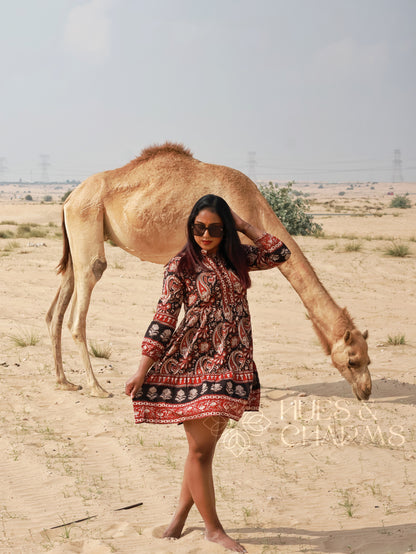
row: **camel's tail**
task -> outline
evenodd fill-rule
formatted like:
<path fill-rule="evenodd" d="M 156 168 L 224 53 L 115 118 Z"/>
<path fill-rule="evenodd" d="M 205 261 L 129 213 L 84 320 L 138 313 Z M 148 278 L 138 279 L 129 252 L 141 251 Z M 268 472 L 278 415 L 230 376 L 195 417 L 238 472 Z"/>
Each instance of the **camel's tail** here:
<path fill-rule="evenodd" d="M 64 210 L 62 213 L 62 221 L 63 243 L 63 254 L 61 259 L 56 269 L 58 274 L 65 273 L 66 269 L 67 269 L 68 263 L 71 257 L 70 247 L 65 222 Z"/>

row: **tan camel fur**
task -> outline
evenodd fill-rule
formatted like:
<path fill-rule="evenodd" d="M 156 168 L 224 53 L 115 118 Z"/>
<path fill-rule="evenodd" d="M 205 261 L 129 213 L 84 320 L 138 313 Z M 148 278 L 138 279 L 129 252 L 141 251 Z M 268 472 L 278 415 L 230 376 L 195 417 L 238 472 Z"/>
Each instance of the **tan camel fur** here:
<path fill-rule="evenodd" d="M 292 251 L 290 259 L 279 268 L 301 298 L 326 353 L 330 354 L 334 365 L 351 385 L 357 399 L 367 399 L 371 393 L 371 377 L 368 369 L 367 330 L 362 334 L 355 326 L 346 309 L 341 309 L 329 295 L 295 241 L 286 230 L 253 182 L 241 172 L 228 167 L 203 163 L 194 158 L 189 150 L 178 144 L 167 143 L 145 149 L 140 156 L 123 167 L 91 176 L 76 188 L 65 201 L 63 214 L 64 254 L 58 267 L 62 278 L 60 287 L 46 317 L 53 346 L 58 388 L 71 391 L 82 388 L 66 380 L 62 364 L 61 337 L 64 314 L 73 295 L 69 325 L 73 337 L 79 348 L 91 395 L 105 397 L 110 395 L 99 384 L 94 375 L 89 358 L 86 337 L 86 319 L 92 290 L 107 267 L 103 242 L 109 239 L 121 248 L 143 260 L 158 263 L 165 263 L 180 250 L 186 240 L 185 233 L 186 222 L 193 204 L 203 195 L 210 193 L 222 196 L 243 219 L 279 237 Z"/>

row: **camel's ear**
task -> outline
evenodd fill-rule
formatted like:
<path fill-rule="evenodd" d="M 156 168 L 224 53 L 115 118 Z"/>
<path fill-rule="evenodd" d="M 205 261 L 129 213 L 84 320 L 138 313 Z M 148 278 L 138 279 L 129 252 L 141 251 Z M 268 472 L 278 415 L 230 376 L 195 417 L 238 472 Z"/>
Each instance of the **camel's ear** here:
<path fill-rule="evenodd" d="M 352 338 L 351 334 L 349 330 L 346 330 L 343 338 L 345 343 L 348 344 L 351 342 Z"/>
<path fill-rule="evenodd" d="M 365 330 L 363 334 L 363 338 L 366 340 L 367 339 L 369 334 L 368 335 L 368 330 Z"/>

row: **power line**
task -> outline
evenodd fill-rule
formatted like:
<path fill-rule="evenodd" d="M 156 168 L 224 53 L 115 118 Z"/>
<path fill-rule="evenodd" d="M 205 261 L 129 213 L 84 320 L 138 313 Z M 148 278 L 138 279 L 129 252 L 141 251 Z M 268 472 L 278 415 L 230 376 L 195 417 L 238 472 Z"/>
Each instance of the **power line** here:
<path fill-rule="evenodd" d="M 41 172 L 41 176 L 40 180 L 45 183 L 49 183 L 48 168 L 51 165 L 49 161 L 49 155 L 45 154 L 41 154 L 40 156 L 41 162 L 40 160 Z"/>
<path fill-rule="evenodd" d="M 393 164 L 393 177 L 392 179 L 393 183 L 399 182 L 403 182 L 402 167 L 401 153 L 400 149 L 395 149 L 394 151 Z"/>
<path fill-rule="evenodd" d="M 4 175 L 6 174 L 8 167 L 7 169 L 6 162 L 6 158 L 4 157 L 0 157 L 0 180 L 2 180 Z"/>
<path fill-rule="evenodd" d="M 256 159 L 256 152 L 252 151 L 248 151 L 248 175 L 252 181 L 256 182 L 256 168 L 257 164 Z"/>

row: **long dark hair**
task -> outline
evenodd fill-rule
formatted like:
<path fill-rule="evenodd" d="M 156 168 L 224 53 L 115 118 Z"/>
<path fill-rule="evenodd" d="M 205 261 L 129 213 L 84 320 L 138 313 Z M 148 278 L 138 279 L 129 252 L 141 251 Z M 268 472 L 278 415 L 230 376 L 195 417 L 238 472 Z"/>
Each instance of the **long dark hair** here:
<path fill-rule="evenodd" d="M 241 283 L 245 288 L 249 288 L 251 284 L 246 257 L 239 238 L 231 211 L 226 201 L 222 198 L 211 193 L 200 198 L 195 204 L 192 209 L 187 222 L 187 242 L 184 247 L 178 255 L 182 257 L 178 265 L 180 271 L 186 270 L 191 273 L 195 273 L 197 267 L 203 259 L 200 246 L 196 242 L 194 236 L 192 227 L 197 216 L 201 210 L 207 209 L 215 213 L 221 218 L 223 225 L 223 237 L 218 249 L 218 251 L 225 261 L 227 266 L 236 272 L 239 278 Z"/>

